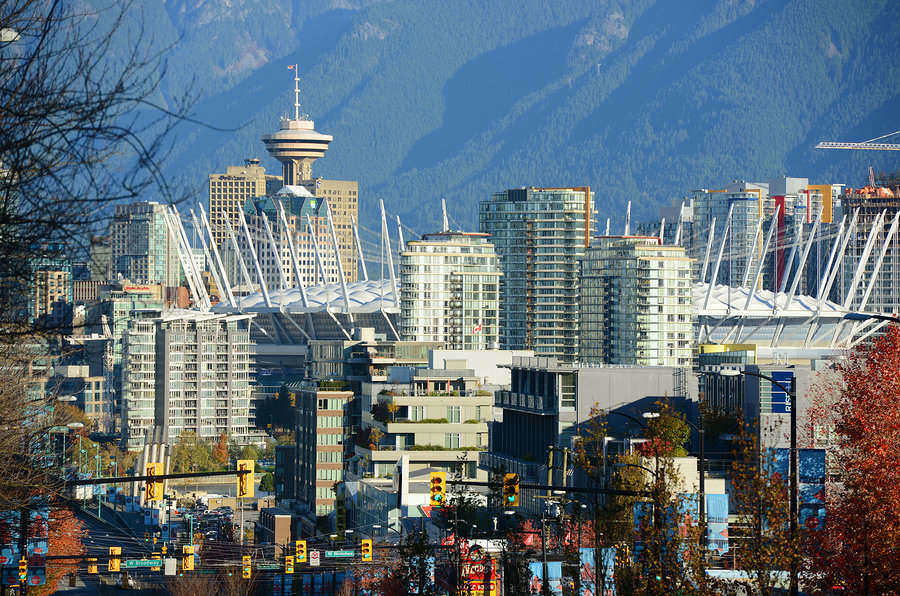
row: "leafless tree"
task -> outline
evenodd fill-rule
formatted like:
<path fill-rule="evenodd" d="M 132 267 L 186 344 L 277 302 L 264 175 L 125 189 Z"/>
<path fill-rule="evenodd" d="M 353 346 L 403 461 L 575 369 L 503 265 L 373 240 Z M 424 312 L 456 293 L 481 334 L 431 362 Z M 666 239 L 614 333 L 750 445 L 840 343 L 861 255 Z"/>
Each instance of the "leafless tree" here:
<path fill-rule="evenodd" d="M 174 126 L 188 115 L 191 96 L 163 99 L 158 86 L 165 73 L 165 48 L 154 48 L 154 41 L 143 37 L 136 4 L 113 3 L 92 13 L 85 4 L 58 0 L 5 0 L 0 3 L 0 335 L 32 332 L 21 327 L 27 319 L 27 303 L 33 267 L 43 259 L 86 255 L 90 232 L 104 229 L 115 203 L 155 195 L 168 202 L 178 200 L 162 174 L 161 164 L 172 146 Z"/>

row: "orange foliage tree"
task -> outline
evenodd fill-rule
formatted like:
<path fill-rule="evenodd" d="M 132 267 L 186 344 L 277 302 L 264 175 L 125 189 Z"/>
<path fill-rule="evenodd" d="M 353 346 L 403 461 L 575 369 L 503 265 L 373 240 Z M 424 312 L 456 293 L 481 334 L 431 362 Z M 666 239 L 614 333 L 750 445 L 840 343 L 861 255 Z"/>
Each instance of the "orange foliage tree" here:
<path fill-rule="evenodd" d="M 823 591 L 839 588 L 847 593 L 862 594 L 900 593 L 900 498 L 900 349 L 900 327 L 892 325 L 885 334 L 856 349 L 836 367 L 837 376 L 833 386 L 822 388 L 817 398 L 824 406 L 812 410 L 818 412 L 816 434 L 821 437 L 832 437 L 829 460 L 839 467 L 840 482 L 829 484 L 826 490 L 826 519 L 823 529 L 807 532 L 806 575 L 813 588 Z"/>
<path fill-rule="evenodd" d="M 33 586 L 28 588 L 28 595 L 41 596 L 55 593 L 59 587 L 61 581 L 69 574 L 77 571 L 81 558 L 86 552 L 83 542 L 86 532 L 81 521 L 77 519 L 70 508 L 55 508 L 51 508 L 48 532 L 49 539 L 48 550 L 50 556 L 70 556 L 76 558 L 70 559 L 51 559 L 47 561 L 46 576 L 46 584 L 42 586 Z"/>
<path fill-rule="evenodd" d="M 228 462 L 229 456 L 227 442 L 227 437 L 225 433 L 222 433 L 213 451 L 213 457 L 216 463 L 224 467 Z"/>

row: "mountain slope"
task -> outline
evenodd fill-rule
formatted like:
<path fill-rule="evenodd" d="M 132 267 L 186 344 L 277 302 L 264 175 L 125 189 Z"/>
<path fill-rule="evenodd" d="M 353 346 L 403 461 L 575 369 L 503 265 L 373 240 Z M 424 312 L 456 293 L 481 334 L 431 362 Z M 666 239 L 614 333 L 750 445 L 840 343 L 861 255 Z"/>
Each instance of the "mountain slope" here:
<path fill-rule="evenodd" d="M 182 37 L 169 62 L 172 88 L 199 72 L 205 82 L 197 116 L 217 126 L 240 128 L 224 133 L 185 124 L 169 170 L 203 194 L 206 175 L 254 154 L 263 157 L 273 171 L 278 165 L 266 157 L 259 136 L 274 129 L 292 104 L 290 63 L 301 64 L 304 109 L 334 140 L 325 158 L 315 165 L 317 175 L 359 179 L 363 214 L 373 217 L 379 196 L 408 225 L 424 232 L 437 226 L 439 197 L 447 196 L 453 218 L 462 226 L 476 228 L 477 202 L 494 190 L 523 185 L 592 185 L 601 219 L 621 220 L 625 201 L 633 200 L 636 217 L 652 217 L 658 205 L 699 186 L 715 186 L 734 178 L 767 179 L 784 173 L 857 185 L 869 163 L 880 170 L 897 169 L 896 159 L 881 153 L 816 151 L 812 147 L 819 139 L 863 140 L 900 128 L 900 80 L 897 71 L 899 5 L 891 1 L 793 0 L 746 1 L 730 0 L 551 2 L 397 0 L 379 3 L 230 0 L 226 19 L 220 2 L 183 1 L 168 5 L 164 23 Z M 217 40 L 200 52 L 204 38 Z"/>

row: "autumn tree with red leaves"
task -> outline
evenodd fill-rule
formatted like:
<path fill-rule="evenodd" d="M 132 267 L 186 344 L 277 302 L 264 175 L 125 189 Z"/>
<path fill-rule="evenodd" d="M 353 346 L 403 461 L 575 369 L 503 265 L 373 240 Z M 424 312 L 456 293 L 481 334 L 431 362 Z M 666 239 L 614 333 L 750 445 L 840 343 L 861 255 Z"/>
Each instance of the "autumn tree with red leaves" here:
<path fill-rule="evenodd" d="M 810 587 L 822 591 L 840 590 L 844 593 L 861 594 L 900 594 L 900 446 L 900 327 L 893 324 L 883 335 L 853 351 L 846 360 L 837 365 L 834 385 L 819 390 L 815 435 L 821 437 L 831 436 L 829 461 L 839 465 L 840 481 L 826 486 L 826 517 L 823 529 L 808 532 L 805 573 Z"/>
<path fill-rule="evenodd" d="M 216 445 L 213 450 L 213 458 L 218 465 L 225 466 L 228 462 L 229 456 L 227 442 L 227 435 L 222 432 Z"/>
<path fill-rule="evenodd" d="M 30 586 L 27 593 L 31 596 L 42 596 L 55 593 L 59 587 L 62 580 L 69 574 L 77 571 L 81 556 L 86 552 L 83 542 L 86 532 L 82 523 L 69 508 L 51 508 L 48 532 L 48 550 L 50 555 L 57 556 L 70 556 L 74 559 L 52 559 L 47 562 L 46 575 L 46 584 L 42 586 Z"/>

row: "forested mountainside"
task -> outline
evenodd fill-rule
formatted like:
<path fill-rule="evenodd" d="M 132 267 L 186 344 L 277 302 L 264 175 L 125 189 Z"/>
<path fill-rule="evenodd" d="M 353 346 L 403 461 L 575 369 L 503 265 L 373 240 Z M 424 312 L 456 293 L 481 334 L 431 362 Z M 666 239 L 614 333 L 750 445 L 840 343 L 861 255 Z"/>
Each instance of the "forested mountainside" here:
<path fill-rule="evenodd" d="M 818 140 L 865 140 L 900 128 L 900 3 L 888 0 L 552 0 L 361 1 L 345 0 L 159 0 L 143 3 L 143 33 L 166 49 L 168 66 L 162 92 L 164 102 L 192 83 L 198 97 L 196 117 L 226 131 L 185 123 L 168 165 L 169 175 L 205 196 L 206 175 L 256 155 L 276 174 L 281 170 L 266 154 L 259 136 L 277 129 L 279 117 L 292 111 L 292 75 L 286 65 L 300 64 L 303 108 L 334 141 L 325 158 L 315 164 L 316 175 L 359 180 L 363 216 L 375 216 L 378 196 L 410 226 L 420 231 L 434 230 L 439 220 L 439 197 L 446 196 L 453 221 L 465 228 L 477 227 L 477 202 L 495 190 L 526 185 L 592 185 L 600 217 L 621 220 L 629 199 L 636 219 L 655 217 L 657 206 L 698 187 L 714 187 L 736 178 L 763 180 L 785 174 L 832 182 L 861 183 L 870 164 L 878 170 L 897 170 L 894 152 L 823 151 L 812 148 Z"/>

